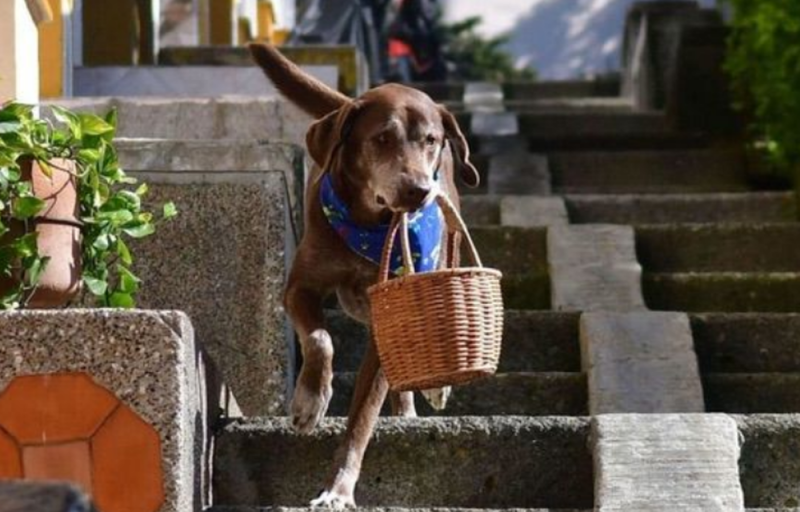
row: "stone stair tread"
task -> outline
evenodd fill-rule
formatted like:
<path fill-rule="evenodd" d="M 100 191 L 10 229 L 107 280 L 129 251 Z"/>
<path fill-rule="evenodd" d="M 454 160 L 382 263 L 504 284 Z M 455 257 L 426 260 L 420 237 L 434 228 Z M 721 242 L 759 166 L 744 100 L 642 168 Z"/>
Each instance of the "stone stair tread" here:
<path fill-rule="evenodd" d="M 711 373 L 703 376 L 703 385 L 707 411 L 734 414 L 793 414 L 800 413 L 800 373 Z"/>
<path fill-rule="evenodd" d="M 589 510 L 593 504 L 592 464 L 590 442 L 590 417 L 535 417 L 503 416 L 499 417 L 385 418 L 379 420 L 375 438 L 368 453 L 356 498 L 360 504 L 367 506 L 383 503 L 406 507 L 428 507 L 433 506 L 499 508 L 517 507 Z M 224 426 L 217 440 L 215 483 L 216 505 L 303 505 L 318 491 L 345 425 L 345 419 L 326 419 L 320 429 L 307 437 L 293 433 L 287 418 L 240 418 Z M 733 418 L 744 441 L 741 446 L 740 477 L 747 507 L 767 510 L 796 502 L 800 496 L 796 483 L 800 478 L 800 467 L 794 454 L 800 449 L 800 414 L 733 414 Z M 446 487 L 437 486 L 436 481 L 450 482 Z M 455 472 L 451 463 L 454 458 L 459 461 Z"/>
<path fill-rule="evenodd" d="M 593 506 L 592 460 L 588 444 L 589 419 L 576 417 L 534 417 L 503 416 L 403 419 L 381 417 L 363 465 L 363 470 L 355 500 L 362 505 L 389 504 L 406 507 L 439 506 L 501 508 L 516 507 L 535 508 L 588 509 Z M 326 419 L 320 428 L 306 436 L 295 434 L 285 418 L 251 418 L 232 421 L 216 437 L 214 492 L 216 505 L 303 505 L 318 492 L 328 470 L 331 457 L 345 426 L 344 419 Z"/>
<path fill-rule="evenodd" d="M 586 376 L 579 372 L 515 372 L 511 373 L 500 373 L 474 383 L 454 388 L 445 411 L 434 411 L 420 395 L 415 395 L 416 410 L 420 416 L 487 416 L 510 415 L 539 416 L 582 416 L 587 414 L 587 391 Z M 330 416 L 346 416 L 354 386 L 356 373 L 337 373 L 334 378 L 334 392 L 329 411 Z M 388 402 L 384 408 L 384 413 L 388 415 L 389 407 Z"/>
<path fill-rule="evenodd" d="M 348 509 L 353 511 L 374 512 L 507 512 L 511 510 L 518 512 L 591 512 L 591 509 L 566 509 L 544 508 L 504 509 L 478 508 L 436 507 L 417 507 L 413 508 L 397 507 L 365 507 L 357 506 L 356 508 Z M 319 508 L 303 507 L 261 506 L 215 506 L 205 510 L 205 512 L 306 512 L 319 511 Z M 757 509 L 756 512 L 766 512 L 767 509 Z M 769 509 L 771 511 L 779 512 L 779 509 Z M 780 509 L 780 512 L 785 510 L 788 511 L 795 509 Z"/>
<path fill-rule="evenodd" d="M 794 192 L 738 192 L 728 193 L 664 194 L 568 194 L 564 197 L 571 223 L 605 223 L 630 225 L 688 223 L 729 223 L 752 222 L 768 223 L 797 222 L 797 207 Z M 462 195 L 461 200 L 462 215 L 469 226 L 500 225 L 502 220 L 501 206 L 505 198 L 529 197 L 533 200 L 541 196 L 487 195 Z"/>
<path fill-rule="evenodd" d="M 504 345 L 501 353 L 500 372 L 580 372 L 580 350 L 578 338 L 578 325 L 579 313 L 544 311 L 527 311 L 507 309 L 505 313 L 504 326 Z M 368 334 L 366 328 L 348 317 L 341 310 L 328 310 L 325 315 L 334 343 L 334 369 L 341 372 L 356 371 L 365 348 Z"/>
<path fill-rule="evenodd" d="M 656 194 L 728 192 L 748 192 L 750 188 L 745 169 L 745 159 L 741 150 L 724 148 L 702 149 L 660 147 L 655 150 L 632 150 L 622 151 L 588 149 L 568 152 L 552 152 L 548 155 L 554 191 L 567 194 L 617 194 L 650 193 Z"/>
<path fill-rule="evenodd" d="M 644 272 L 642 279 L 643 289 L 647 305 L 653 310 L 684 311 L 694 313 L 721 312 L 738 312 L 789 313 L 800 311 L 800 272 L 705 272 L 661 273 Z"/>
<path fill-rule="evenodd" d="M 718 273 L 743 272 L 794 273 L 800 271 L 800 223 L 699 223 L 695 224 L 635 225 L 638 258 L 646 272 L 673 272 L 677 273 L 708 272 Z"/>

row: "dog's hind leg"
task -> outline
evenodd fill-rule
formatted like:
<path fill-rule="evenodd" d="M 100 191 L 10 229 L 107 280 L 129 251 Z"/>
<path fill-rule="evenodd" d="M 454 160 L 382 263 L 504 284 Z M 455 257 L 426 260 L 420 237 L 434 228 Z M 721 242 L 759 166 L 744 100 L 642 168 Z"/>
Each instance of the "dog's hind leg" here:
<path fill-rule="evenodd" d="M 412 418 L 417 416 L 415 405 L 413 392 L 409 391 L 405 392 L 390 392 L 391 408 L 392 416 L 408 417 Z"/>
<path fill-rule="evenodd" d="M 302 368 L 298 377 L 291 405 L 292 425 L 300 433 L 309 433 L 319 424 L 326 413 L 332 394 L 332 377 L 333 344 L 329 334 L 324 327 L 322 299 L 317 293 L 304 288 L 296 282 L 287 288 L 284 302 L 287 313 L 290 317 L 299 336 L 303 358 Z"/>
<path fill-rule="evenodd" d="M 373 340 L 368 345 L 357 379 L 355 390 L 348 417 L 348 423 L 344 441 L 337 449 L 332 470 L 324 491 L 310 503 L 313 506 L 336 508 L 355 507 L 354 490 L 360 474 L 363 457 L 389 389 L 388 383 L 381 369 Z"/>

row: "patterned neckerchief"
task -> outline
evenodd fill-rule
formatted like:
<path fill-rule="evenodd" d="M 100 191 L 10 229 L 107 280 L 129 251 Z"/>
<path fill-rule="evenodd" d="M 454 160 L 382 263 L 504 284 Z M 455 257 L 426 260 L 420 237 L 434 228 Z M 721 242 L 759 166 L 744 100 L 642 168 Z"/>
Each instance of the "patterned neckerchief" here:
<path fill-rule="evenodd" d="M 353 252 L 374 263 L 379 265 L 384 245 L 390 228 L 389 224 L 365 227 L 355 224 L 350 217 L 349 209 L 334 190 L 330 173 L 325 173 L 321 180 L 320 198 L 323 211 L 330 225 Z M 408 222 L 410 247 L 416 273 L 428 272 L 437 268 L 440 256 L 443 221 L 439 205 L 434 201 L 418 211 L 409 214 Z M 391 273 L 398 276 L 403 275 L 405 271 L 402 261 L 399 233 L 398 232 L 393 248 L 390 266 Z"/>

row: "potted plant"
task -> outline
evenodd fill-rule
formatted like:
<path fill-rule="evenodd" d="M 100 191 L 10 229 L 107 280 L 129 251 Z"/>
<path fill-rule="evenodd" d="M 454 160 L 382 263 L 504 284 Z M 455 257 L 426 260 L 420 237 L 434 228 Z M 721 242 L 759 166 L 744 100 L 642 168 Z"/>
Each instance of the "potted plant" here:
<path fill-rule="evenodd" d="M 0 108 L 0 309 L 13 309 L 21 307 L 59 307 L 73 299 L 84 285 L 102 307 L 133 307 L 140 281 L 131 271 L 133 258 L 125 240 L 149 236 L 155 232 L 157 222 L 174 216 L 177 212 L 173 203 L 164 204 L 159 220 L 142 208 L 142 198 L 147 192 L 146 184 L 139 185 L 120 168 L 113 142 L 116 129 L 116 111 L 111 111 L 104 117 L 52 107 L 57 126 L 45 119 L 36 119 L 33 106 L 10 102 Z"/>

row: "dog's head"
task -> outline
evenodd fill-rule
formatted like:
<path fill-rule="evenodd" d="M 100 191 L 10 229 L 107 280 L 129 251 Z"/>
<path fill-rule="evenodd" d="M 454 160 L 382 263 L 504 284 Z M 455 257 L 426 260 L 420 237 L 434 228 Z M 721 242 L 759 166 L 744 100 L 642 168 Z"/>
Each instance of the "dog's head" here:
<path fill-rule="evenodd" d="M 372 210 L 414 211 L 433 198 L 438 188 L 438 173 L 450 171 L 441 166 L 452 164 L 468 186 L 477 186 L 479 181 L 478 173 L 470 161 L 467 143 L 453 115 L 442 106 L 436 104 L 426 95 L 414 89 L 394 84 L 390 84 L 373 89 L 316 122 L 310 128 L 306 138 L 309 152 L 316 163 L 327 171 L 339 176 L 342 182 L 358 191 L 360 200 Z M 450 150 L 453 158 L 445 158 L 444 152 Z"/>

